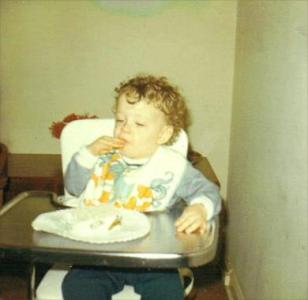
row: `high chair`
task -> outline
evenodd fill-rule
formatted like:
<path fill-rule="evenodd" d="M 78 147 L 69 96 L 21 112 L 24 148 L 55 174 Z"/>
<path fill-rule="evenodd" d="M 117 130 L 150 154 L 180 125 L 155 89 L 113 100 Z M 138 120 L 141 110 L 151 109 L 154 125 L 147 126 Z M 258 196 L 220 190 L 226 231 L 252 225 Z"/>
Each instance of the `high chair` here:
<path fill-rule="evenodd" d="M 107 135 L 112 136 L 115 123 L 114 119 L 85 119 L 71 122 L 64 128 L 60 138 L 61 145 L 62 165 L 62 170 L 64 174 L 68 164 L 72 157 L 81 147 L 90 143 L 100 136 Z M 36 290 L 36 297 L 32 300 L 63 300 L 61 286 L 63 279 L 71 266 L 55 264 L 43 277 Z M 132 286 L 125 285 L 122 291 L 112 296 L 112 300 L 137 300 L 142 299 L 140 295 L 135 293 Z M 186 157 L 188 149 L 188 139 L 185 132 L 181 131 L 180 135 L 176 142 L 170 146 L 172 149 L 176 150 Z M 191 278 L 189 286 L 185 290 L 185 294 L 188 294 L 192 288 L 193 280 L 192 274 L 187 268 L 185 273 L 182 269 L 180 273 Z M 64 197 L 72 197 L 66 189 L 64 192 Z"/>

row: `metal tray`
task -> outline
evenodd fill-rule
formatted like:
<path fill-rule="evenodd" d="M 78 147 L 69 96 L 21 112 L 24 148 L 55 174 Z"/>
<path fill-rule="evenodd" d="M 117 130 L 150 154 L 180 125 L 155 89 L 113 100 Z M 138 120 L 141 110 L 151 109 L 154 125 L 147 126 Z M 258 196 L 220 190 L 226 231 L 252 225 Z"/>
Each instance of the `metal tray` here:
<path fill-rule="evenodd" d="M 59 209 L 55 204 L 56 194 L 49 192 L 31 191 L 20 194 L 3 207 L 0 211 L 0 257 L 9 258 L 16 258 L 32 262 L 43 262 L 48 263 L 63 262 L 71 264 L 104 265 L 119 267 L 143 267 L 160 268 L 195 267 L 203 265 L 213 260 L 217 249 L 218 233 L 218 217 L 215 221 L 215 225 L 210 235 L 176 233 L 174 223 L 184 207 L 180 206 L 168 212 L 148 214 L 151 224 L 151 232 L 143 238 L 123 243 L 107 244 L 90 244 L 71 240 L 51 234 L 34 231 L 31 226 L 32 221 L 41 213 Z"/>

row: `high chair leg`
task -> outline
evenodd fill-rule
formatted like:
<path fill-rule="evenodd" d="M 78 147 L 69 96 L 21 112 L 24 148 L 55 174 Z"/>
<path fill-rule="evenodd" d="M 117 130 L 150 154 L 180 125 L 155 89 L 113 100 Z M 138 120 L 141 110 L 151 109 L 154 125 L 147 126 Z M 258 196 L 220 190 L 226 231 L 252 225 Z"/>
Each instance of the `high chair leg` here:
<path fill-rule="evenodd" d="M 191 292 L 193 288 L 194 280 L 194 276 L 192 270 L 188 268 L 180 268 L 178 269 L 180 276 L 181 280 L 184 287 L 184 296 L 187 297 Z M 185 279 L 189 278 L 189 282 L 187 286 L 185 286 Z"/>

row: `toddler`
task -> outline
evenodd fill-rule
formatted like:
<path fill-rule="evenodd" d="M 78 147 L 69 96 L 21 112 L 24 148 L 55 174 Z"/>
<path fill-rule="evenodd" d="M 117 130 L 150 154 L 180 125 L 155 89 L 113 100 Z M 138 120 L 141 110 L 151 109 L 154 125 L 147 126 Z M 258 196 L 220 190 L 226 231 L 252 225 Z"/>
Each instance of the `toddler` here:
<path fill-rule="evenodd" d="M 116 94 L 114 110 L 116 123 L 113 136 L 102 136 L 76 153 L 69 164 L 65 176 L 65 186 L 70 193 L 81 198 L 83 206 L 91 206 L 100 205 L 107 202 L 113 202 L 115 206 L 142 211 L 161 211 L 172 207 L 181 199 L 185 200 L 187 205 L 182 214 L 175 223 L 176 231 L 190 234 L 196 232 L 204 233 L 207 229 L 208 222 L 220 211 L 221 202 L 218 187 L 207 179 L 197 170 L 180 154 L 165 146 L 172 144 L 178 137 L 180 130 L 187 127 L 188 113 L 184 99 L 176 87 L 170 84 L 166 78 L 147 75 L 140 75 L 120 84 L 115 90 Z M 86 267 L 74 266 L 63 280 L 62 290 L 65 300 L 110 300 L 112 295 L 122 290 L 125 284 L 133 285 L 136 292 L 141 295 L 143 300 L 182 300 L 184 296 L 184 290 L 177 270 L 141 269 L 124 269 L 105 267 Z"/>

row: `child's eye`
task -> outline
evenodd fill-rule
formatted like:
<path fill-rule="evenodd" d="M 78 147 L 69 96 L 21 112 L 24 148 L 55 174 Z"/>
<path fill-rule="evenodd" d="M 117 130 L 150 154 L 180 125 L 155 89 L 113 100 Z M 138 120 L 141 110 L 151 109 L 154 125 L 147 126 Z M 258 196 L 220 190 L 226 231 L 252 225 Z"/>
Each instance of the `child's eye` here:
<path fill-rule="evenodd" d="M 145 125 L 145 124 L 138 122 L 134 123 L 139 127 L 144 127 Z"/>
<path fill-rule="evenodd" d="M 116 119 L 117 124 L 118 123 L 121 123 L 125 121 L 122 119 Z"/>

